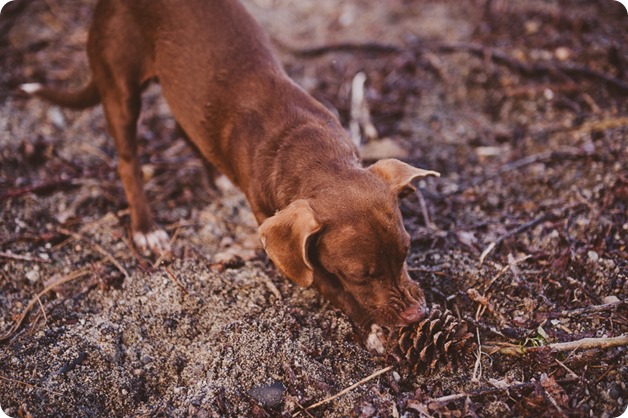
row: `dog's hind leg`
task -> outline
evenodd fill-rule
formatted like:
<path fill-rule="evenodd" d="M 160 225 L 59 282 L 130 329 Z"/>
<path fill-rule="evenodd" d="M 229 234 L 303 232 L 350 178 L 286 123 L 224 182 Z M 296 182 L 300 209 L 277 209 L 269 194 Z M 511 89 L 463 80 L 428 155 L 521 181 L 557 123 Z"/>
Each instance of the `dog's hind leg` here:
<path fill-rule="evenodd" d="M 141 35 L 126 13 L 108 13 L 97 10 L 95 22 L 91 29 L 88 44 L 88 54 L 95 81 L 104 109 L 110 132 L 114 139 L 118 154 L 118 170 L 129 206 L 132 232 L 135 244 L 143 252 L 163 253 L 170 250 L 168 234 L 156 226 L 144 192 L 141 168 L 138 157 L 137 137 L 137 122 L 140 114 L 142 85 L 151 75 L 147 69 L 150 67 Z M 108 2 L 100 2 L 98 7 L 109 7 Z"/>

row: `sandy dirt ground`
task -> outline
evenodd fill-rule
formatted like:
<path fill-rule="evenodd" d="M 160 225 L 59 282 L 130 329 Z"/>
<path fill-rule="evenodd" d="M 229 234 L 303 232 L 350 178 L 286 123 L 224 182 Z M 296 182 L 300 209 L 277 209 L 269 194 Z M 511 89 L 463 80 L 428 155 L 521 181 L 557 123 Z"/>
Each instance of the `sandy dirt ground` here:
<path fill-rule="evenodd" d="M 182 139 L 156 84 L 145 93 L 139 132 L 147 194 L 159 222 L 173 237 L 173 259 L 167 263 L 137 254 L 129 240 L 127 206 L 116 171 L 116 154 L 100 107 L 78 112 L 58 108 L 18 93 L 18 84 L 35 81 L 76 88 L 90 78 L 84 48 L 94 0 L 15 0 L 0 16 L 0 335 L 0 406 L 11 417 L 242 416 L 390 417 L 619 416 L 627 409 L 628 255 L 628 15 L 615 1 L 395 0 L 246 0 L 246 6 L 268 31 L 290 76 L 337 115 L 348 130 L 351 123 L 351 82 L 359 72 L 366 74 L 365 96 L 378 137 L 364 143 L 365 164 L 389 155 L 442 173 L 442 177 L 419 182 L 418 191 L 400 206 L 413 241 L 408 270 L 425 290 L 429 305 L 442 305 L 470 324 L 483 353 L 455 372 L 437 368 L 432 374 L 408 375 L 389 358 L 367 351 L 360 334 L 342 313 L 311 290 L 299 288 L 280 276 L 259 247 L 255 222 L 242 194 L 227 185 L 218 192 L 210 187 L 202 163 Z M 311 409 L 303 410 L 390 366 L 389 370 L 359 385 L 342 396 Z"/>

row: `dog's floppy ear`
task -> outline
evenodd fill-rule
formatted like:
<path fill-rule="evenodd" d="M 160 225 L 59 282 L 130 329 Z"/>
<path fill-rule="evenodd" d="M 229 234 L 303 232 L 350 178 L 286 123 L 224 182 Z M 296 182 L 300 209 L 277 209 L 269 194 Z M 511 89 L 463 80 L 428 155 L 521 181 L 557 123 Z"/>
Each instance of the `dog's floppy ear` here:
<path fill-rule="evenodd" d="M 440 177 L 440 173 L 434 171 L 417 168 L 396 159 L 383 159 L 368 167 L 371 172 L 383 179 L 400 198 L 405 197 L 416 190 L 411 182 L 415 180 L 429 176 L 433 176 Z"/>
<path fill-rule="evenodd" d="M 308 240 L 322 228 L 315 218 L 315 214 L 306 199 L 301 199 L 293 202 L 285 208 L 263 222 L 259 229 L 259 235 L 265 250 L 272 261 L 281 272 L 300 286 L 307 287 L 311 285 L 313 280 L 313 268 L 308 258 Z"/>

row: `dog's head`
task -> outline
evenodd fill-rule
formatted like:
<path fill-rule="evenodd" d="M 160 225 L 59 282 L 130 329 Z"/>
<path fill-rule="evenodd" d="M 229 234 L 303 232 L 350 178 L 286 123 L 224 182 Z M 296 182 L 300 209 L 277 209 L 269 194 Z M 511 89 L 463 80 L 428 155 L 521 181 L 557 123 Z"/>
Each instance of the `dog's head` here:
<path fill-rule="evenodd" d="M 260 228 L 260 237 L 267 253 L 279 270 L 299 285 L 306 287 L 313 285 L 343 309 L 359 326 L 374 322 L 382 325 L 403 325 L 421 320 L 425 315 L 425 301 L 422 290 L 408 275 L 405 262 L 410 244 L 410 237 L 404 228 L 398 204 L 400 198 L 415 190 L 411 181 L 439 173 L 418 169 L 395 159 L 381 160 L 348 180 L 341 180 L 333 187 L 323 191 L 311 199 L 302 199 L 295 201 L 263 222 Z"/>

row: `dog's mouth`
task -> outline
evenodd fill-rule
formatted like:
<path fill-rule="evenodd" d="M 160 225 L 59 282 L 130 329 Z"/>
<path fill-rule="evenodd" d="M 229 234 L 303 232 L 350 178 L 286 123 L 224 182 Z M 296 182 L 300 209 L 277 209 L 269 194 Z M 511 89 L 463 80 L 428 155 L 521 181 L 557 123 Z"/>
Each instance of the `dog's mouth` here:
<path fill-rule="evenodd" d="M 392 301 L 390 303 L 374 310 L 371 315 L 374 323 L 383 326 L 393 327 L 398 326 L 404 326 L 419 322 L 425 318 L 429 312 L 426 306 L 416 301 L 414 301 L 401 305 Z"/>

